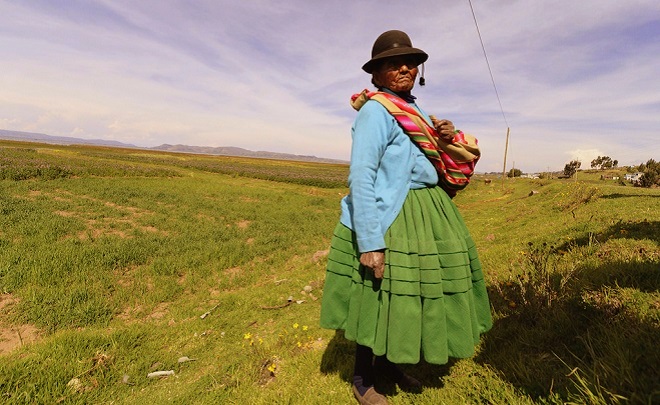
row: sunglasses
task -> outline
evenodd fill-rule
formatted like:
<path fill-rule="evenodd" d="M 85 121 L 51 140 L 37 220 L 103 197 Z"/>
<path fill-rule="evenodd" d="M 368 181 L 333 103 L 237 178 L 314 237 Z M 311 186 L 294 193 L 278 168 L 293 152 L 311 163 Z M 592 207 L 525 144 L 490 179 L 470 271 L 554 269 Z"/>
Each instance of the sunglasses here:
<path fill-rule="evenodd" d="M 412 57 L 392 57 L 384 61 L 381 65 L 381 70 L 399 70 L 402 66 L 406 66 L 410 69 L 416 68 L 419 64 L 416 58 Z"/>

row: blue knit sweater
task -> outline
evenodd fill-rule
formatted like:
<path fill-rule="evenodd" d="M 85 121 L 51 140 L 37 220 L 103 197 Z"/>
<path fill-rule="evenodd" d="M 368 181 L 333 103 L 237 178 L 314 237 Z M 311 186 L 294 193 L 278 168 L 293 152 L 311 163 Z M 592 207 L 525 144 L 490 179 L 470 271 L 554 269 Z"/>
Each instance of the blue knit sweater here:
<path fill-rule="evenodd" d="M 386 248 L 384 234 L 395 219 L 402 207 L 409 190 L 434 186 L 438 183 L 438 174 L 430 162 L 397 123 L 394 117 L 378 101 L 368 100 L 359 111 L 352 128 L 352 144 L 350 170 L 348 181 L 350 193 L 340 201 L 342 210 L 340 221 L 355 232 L 359 251 L 363 253 Z M 431 123 L 430 118 L 422 112 L 427 121 Z M 415 108 L 419 109 L 416 104 L 411 103 Z"/>

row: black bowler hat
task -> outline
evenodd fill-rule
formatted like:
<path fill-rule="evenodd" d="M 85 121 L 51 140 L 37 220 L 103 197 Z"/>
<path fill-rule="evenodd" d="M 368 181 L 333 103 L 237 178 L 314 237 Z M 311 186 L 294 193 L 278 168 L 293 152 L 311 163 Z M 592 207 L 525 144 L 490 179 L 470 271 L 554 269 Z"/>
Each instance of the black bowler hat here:
<path fill-rule="evenodd" d="M 415 58 L 418 64 L 422 64 L 428 59 L 428 55 L 420 49 L 412 47 L 412 42 L 410 38 L 405 32 L 397 30 L 392 30 L 382 33 L 376 40 L 372 49 L 372 58 L 361 67 L 366 73 L 372 73 L 375 67 L 384 59 L 391 57 L 405 55 L 409 55 Z"/>

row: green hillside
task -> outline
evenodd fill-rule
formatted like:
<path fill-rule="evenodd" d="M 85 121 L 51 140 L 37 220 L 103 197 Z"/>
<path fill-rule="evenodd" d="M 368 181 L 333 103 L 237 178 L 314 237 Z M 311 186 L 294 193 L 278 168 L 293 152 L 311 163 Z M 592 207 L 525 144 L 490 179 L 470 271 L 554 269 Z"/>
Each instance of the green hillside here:
<path fill-rule="evenodd" d="M 354 345 L 318 324 L 327 250 L 339 213 L 339 201 L 346 192 L 347 166 L 341 165 L 169 153 L 130 149 L 48 145 L 0 141 L 0 403 L 22 403 L 353 404 L 350 386 Z M 440 367 L 426 364 L 405 367 L 426 386 L 419 394 L 400 392 L 393 386 L 382 386 L 392 404 L 660 403 L 660 229 L 660 189 L 641 189 L 581 172 L 576 180 L 493 179 L 489 184 L 479 177 L 455 198 L 479 249 L 487 277 L 495 321 L 475 357 Z M 173 370 L 173 375 L 149 378 L 150 373 Z"/>

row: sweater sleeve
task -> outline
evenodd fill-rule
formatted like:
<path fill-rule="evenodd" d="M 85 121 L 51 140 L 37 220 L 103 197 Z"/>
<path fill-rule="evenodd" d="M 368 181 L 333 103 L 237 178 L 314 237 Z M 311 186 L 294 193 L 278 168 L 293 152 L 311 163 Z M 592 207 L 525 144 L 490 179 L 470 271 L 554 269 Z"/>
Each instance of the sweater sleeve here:
<path fill-rule="evenodd" d="M 352 145 L 350 171 L 348 181 L 353 207 L 353 229 L 356 234 L 357 243 L 360 252 L 367 252 L 386 248 L 377 207 L 379 197 L 375 191 L 375 186 L 377 171 L 386 148 L 393 124 L 387 111 L 377 102 L 368 101 L 360 110 L 353 126 L 352 136 L 353 140 Z"/>

